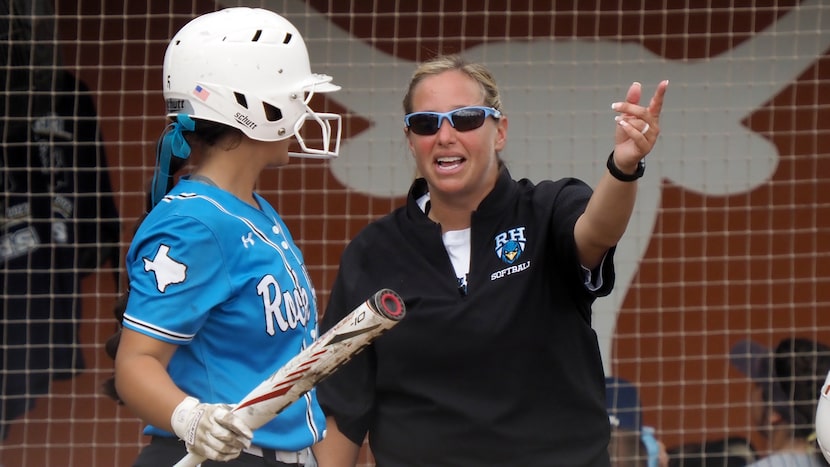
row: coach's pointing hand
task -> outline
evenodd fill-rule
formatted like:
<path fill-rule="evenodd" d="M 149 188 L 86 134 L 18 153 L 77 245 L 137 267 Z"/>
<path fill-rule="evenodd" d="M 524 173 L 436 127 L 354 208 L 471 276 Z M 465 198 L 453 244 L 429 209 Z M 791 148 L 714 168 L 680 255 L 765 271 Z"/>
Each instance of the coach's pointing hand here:
<path fill-rule="evenodd" d="M 226 461 L 231 460 L 239 456 L 242 450 L 250 446 L 253 433 L 245 423 L 231 411 L 231 407 L 226 404 L 214 404 L 200 403 L 197 398 L 187 397 L 177 406 L 172 415 L 171 422 L 174 431 L 179 438 L 185 441 L 188 451 L 200 456 L 217 461 Z"/>

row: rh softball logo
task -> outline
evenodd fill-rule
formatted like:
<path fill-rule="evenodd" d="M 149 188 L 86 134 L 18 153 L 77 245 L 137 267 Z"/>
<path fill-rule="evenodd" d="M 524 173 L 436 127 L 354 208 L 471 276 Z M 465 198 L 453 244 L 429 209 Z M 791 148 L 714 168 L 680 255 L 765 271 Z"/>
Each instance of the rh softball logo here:
<path fill-rule="evenodd" d="M 524 233 L 526 227 L 518 227 L 496 235 L 495 240 L 495 251 L 497 256 L 504 262 L 508 264 L 513 264 L 521 255 L 525 248 L 526 240 Z"/>

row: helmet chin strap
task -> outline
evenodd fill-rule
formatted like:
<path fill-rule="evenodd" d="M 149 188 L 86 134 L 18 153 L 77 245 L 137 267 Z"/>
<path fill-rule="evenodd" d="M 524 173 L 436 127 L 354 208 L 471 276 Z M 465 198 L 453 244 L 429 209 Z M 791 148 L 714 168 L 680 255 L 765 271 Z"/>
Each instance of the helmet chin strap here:
<path fill-rule="evenodd" d="M 152 184 L 151 200 L 152 206 L 156 205 L 172 187 L 173 177 L 171 170 L 172 157 L 184 160 L 189 157 L 191 149 L 183 135 L 183 131 L 195 131 L 195 123 L 191 117 L 185 114 L 178 114 L 176 120 L 167 126 L 158 143 L 157 150 L 157 155 Z"/>

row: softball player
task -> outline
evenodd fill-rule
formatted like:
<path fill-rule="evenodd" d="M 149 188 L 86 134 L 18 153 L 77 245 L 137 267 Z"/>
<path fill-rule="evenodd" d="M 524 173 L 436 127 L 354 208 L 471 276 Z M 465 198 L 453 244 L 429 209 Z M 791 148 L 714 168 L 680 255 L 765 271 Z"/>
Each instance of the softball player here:
<path fill-rule="evenodd" d="M 163 61 L 163 90 L 171 123 L 160 139 L 151 197 L 154 207 L 140 224 L 127 254 L 130 288 L 115 364 L 115 386 L 122 401 L 148 424 L 145 431 L 153 439 L 138 456 L 135 466 L 173 465 L 189 451 L 213 461 L 234 461 L 226 465 L 311 465 L 308 447 L 322 438 L 325 422 L 313 390 L 254 433 L 226 405 L 235 402 L 317 337 L 315 292 L 299 250 L 276 210 L 253 189 L 264 168 L 288 164 L 290 136 L 294 136 L 303 152 L 290 155 L 326 158 L 338 156 L 340 115 L 316 113 L 307 105 L 313 94 L 338 90 L 329 76 L 311 73 L 306 46 L 298 30 L 283 17 L 264 9 L 230 8 L 202 15 L 184 26 L 170 42 Z M 297 131 L 309 119 L 321 127 L 323 148 L 310 148 Z M 196 168 L 171 188 L 175 167 L 188 160 L 192 151 Z"/>

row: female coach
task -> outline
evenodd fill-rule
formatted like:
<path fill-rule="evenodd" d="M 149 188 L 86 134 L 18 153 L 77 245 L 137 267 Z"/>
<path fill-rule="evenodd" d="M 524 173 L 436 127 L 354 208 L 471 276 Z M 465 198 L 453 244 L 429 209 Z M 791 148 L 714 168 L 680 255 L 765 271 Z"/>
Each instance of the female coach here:
<path fill-rule="evenodd" d="M 499 156 L 507 143 L 508 122 L 494 78 L 486 68 L 454 56 L 441 56 L 422 64 L 415 72 L 404 100 L 404 133 L 421 177 L 412 184 L 405 206 L 366 227 L 346 248 L 321 326 L 326 330 L 379 287 L 396 290 L 406 302 L 407 318 L 317 388 L 328 422 L 328 436 L 314 448 L 320 467 L 354 466 L 366 434 L 378 467 L 422 465 L 437 466 L 608 466 L 609 427 L 605 403 L 603 367 L 596 336 L 591 326 L 591 305 L 595 298 L 609 293 L 614 283 L 613 250 L 625 230 L 635 203 L 638 178 L 644 175 L 644 158 L 657 142 L 661 109 L 668 82 L 660 82 L 648 107 L 640 106 L 641 86 L 635 82 L 623 100 L 612 105 L 618 114 L 613 151 L 605 162 L 609 170 L 593 190 L 573 177 L 535 183 L 514 180 Z"/>

